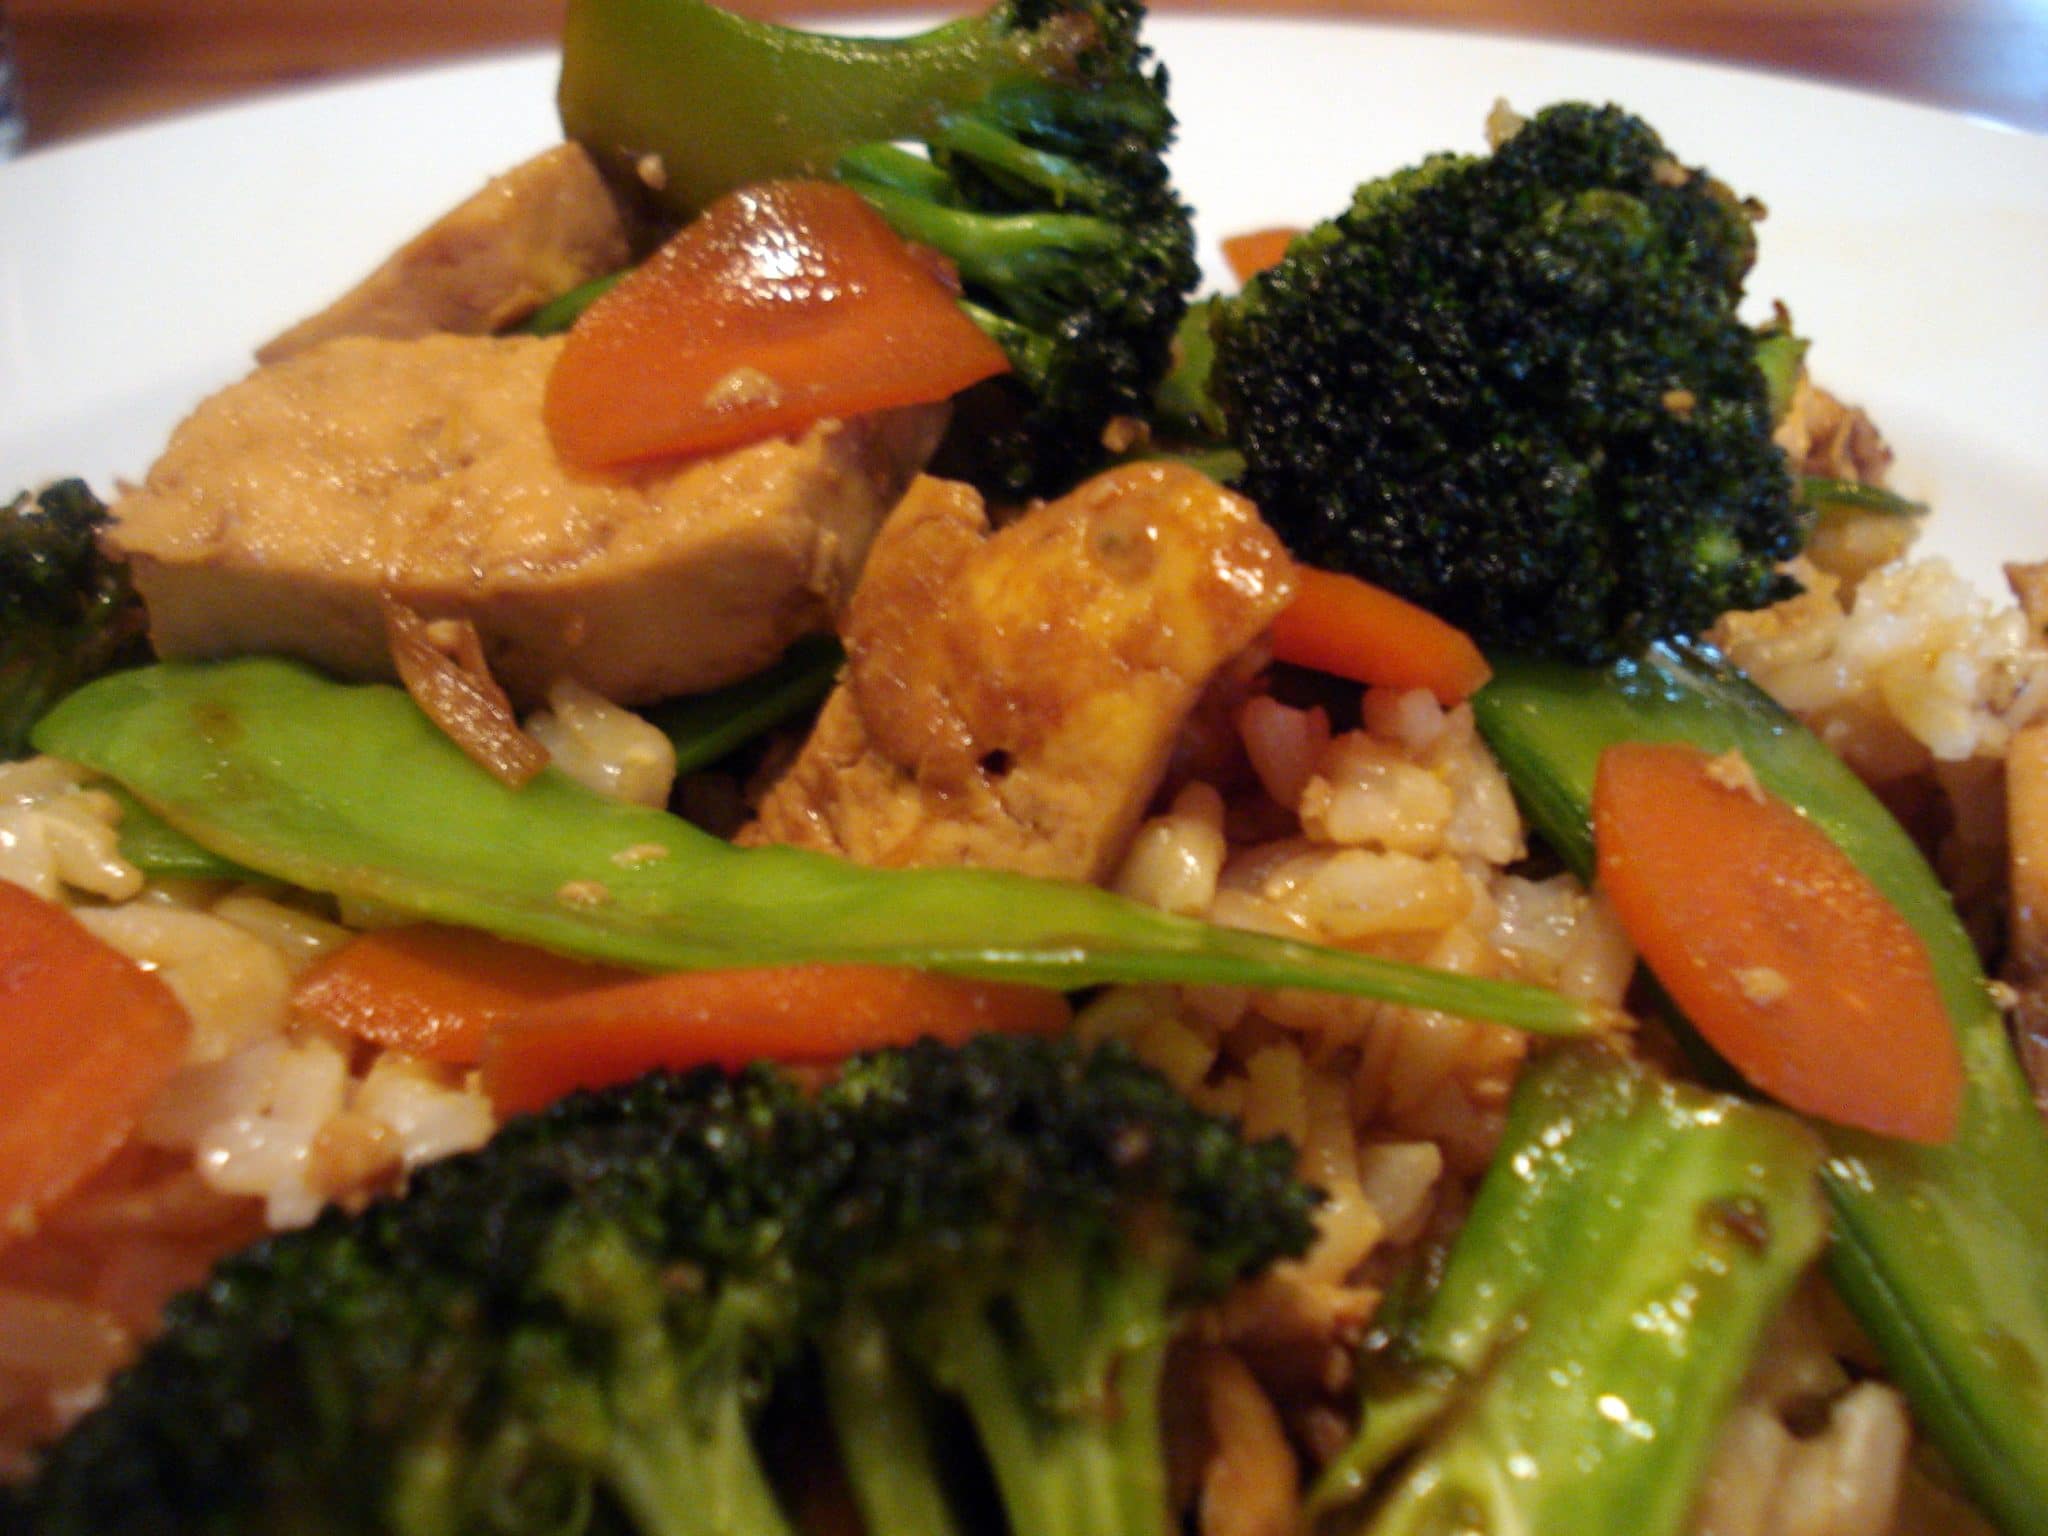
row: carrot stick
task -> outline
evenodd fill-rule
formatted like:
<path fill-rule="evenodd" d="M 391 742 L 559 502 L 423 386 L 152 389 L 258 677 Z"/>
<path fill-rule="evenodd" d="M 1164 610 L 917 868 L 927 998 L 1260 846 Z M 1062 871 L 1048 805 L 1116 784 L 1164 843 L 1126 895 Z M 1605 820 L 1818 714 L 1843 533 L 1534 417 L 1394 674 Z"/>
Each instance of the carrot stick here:
<path fill-rule="evenodd" d="M 606 468 L 645 459 L 726 449 L 835 417 L 942 399 L 1009 367 L 1005 353 L 962 312 L 934 264 L 910 249 L 859 195 L 831 183 L 790 181 L 747 187 L 716 201 L 646 263 L 593 303 L 569 333 L 547 383 L 543 415 L 558 453 L 578 468 Z"/>
<path fill-rule="evenodd" d="M 1063 995 L 1051 989 L 948 977 L 888 965 L 804 965 L 664 974 L 535 1005 L 509 1018 L 492 1034 L 484 1060 L 485 1089 L 503 1115 L 539 1108 L 573 1090 L 621 1082 L 658 1067 L 676 1070 L 709 1063 L 735 1067 L 763 1058 L 794 1062 L 824 1062 L 866 1049 L 903 1045 L 927 1035 L 952 1044 L 991 1031 L 1054 1033 L 1066 1028 L 1071 1012 Z"/>
<path fill-rule="evenodd" d="M 308 969 L 295 984 L 291 1005 L 299 1018 L 320 1021 L 377 1044 L 428 1059 L 465 1066 L 481 1061 L 487 1036 L 498 1021 L 538 1001 L 597 989 L 638 973 L 565 958 L 537 948 L 459 927 L 421 924 L 374 931 L 355 938 Z"/>
<path fill-rule="evenodd" d="M 0 1092 L 0 1240 L 32 1232 L 41 1214 L 107 1162 L 127 1140 L 141 1115 L 182 1064 L 190 1032 L 189 1018 L 167 984 L 94 936 L 68 911 L 10 883 L 0 882 Z"/>
<path fill-rule="evenodd" d="M 1288 245 L 1303 231 L 1294 227 L 1274 227 L 1245 232 L 1221 240 L 1221 248 L 1227 264 L 1241 284 L 1278 263 L 1285 256 Z"/>
<path fill-rule="evenodd" d="M 1426 688 L 1447 706 L 1462 701 L 1486 682 L 1492 673 L 1480 650 L 1463 631 L 1423 609 L 1378 587 L 1351 576 L 1299 566 L 1297 594 L 1272 625 L 1271 641 L 1276 659 L 1372 685 L 1405 689 Z"/>
<path fill-rule="evenodd" d="M 1642 958 L 1698 1032 L 1753 1085 L 1794 1109 L 1839 1123 L 1921 1143 L 1946 1143 L 1956 1131 L 1964 1084 L 1961 1059 L 1924 942 L 1836 844 L 1799 813 L 1759 788 L 1738 756 L 1714 758 L 1688 745 L 1628 741 L 1608 747 L 1599 758 L 1592 805 L 1598 878 Z"/>

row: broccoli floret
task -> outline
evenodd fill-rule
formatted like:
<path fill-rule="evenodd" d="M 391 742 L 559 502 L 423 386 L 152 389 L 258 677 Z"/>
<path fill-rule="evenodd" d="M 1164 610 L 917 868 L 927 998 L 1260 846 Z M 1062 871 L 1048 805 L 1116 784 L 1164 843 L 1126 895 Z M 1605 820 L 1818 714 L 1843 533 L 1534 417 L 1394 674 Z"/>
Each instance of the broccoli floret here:
<path fill-rule="evenodd" d="M 789 1264 L 788 1228 L 801 1206 L 811 1120 L 795 1090 L 775 1076 L 699 1073 L 576 1098 L 507 1128 L 483 1150 L 423 1170 L 406 1197 L 272 1239 L 223 1264 L 205 1286 L 172 1304 L 162 1336 L 112 1387 L 109 1400 L 54 1448 L 29 1497 L 35 1530 L 45 1533 L 299 1532 L 384 1533 L 624 1531 L 779 1536 L 788 1529 L 750 1439 L 750 1424 L 778 1371 L 797 1354 L 814 1289 Z"/>
<path fill-rule="evenodd" d="M 1736 311 L 1752 256 L 1754 211 L 1701 171 L 1681 167 L 1647 125 L 1615 108 L 1568 104 L 1540 112 L 1486 157 L 1442 156 L 1359 189 L 1348 212 L 1298 238 L 1283 261 L 1216 308 L 1213 385 L 1246 466 L 1241 483 L 1298 556 L 1384 584 L 1468 629 L 1482 644 L 1588 662 L 1631 654 L 1654 638 L 1697 633 L 1723 611 L 1761 606 L 1792 590 L 1776 565 L 1796 550 L 1800 529 L 1754 333 Z"/>
<path fill-rule="evenodd" d="M 106 509 L 81 480 L 56 482 L 34 495 L 23 493 L 0 509 L 0 761 L 25 755 L 30 727 L 58 698 L 101 673 L 148 660 L 143 607 L 132 587 L 126 566 L 102 553 L 96 536 L 107 519 Z"/>
<path fill-rule="evenodd" d="M 847 1293 L 822 1355 L 835 1401 L 892 1404 L 892 1411 L 835 1415 L 850 1474 L 870 1527 L 916 1536 L 978 1525 L 946 1523 L 926 1469 L 946 1464 L 928 1404 L 949 1405 L 966 1419 L 1001 1502 L 1010 1536 L 1163 1536 L 1170 1523 L 1160 1424 L 1160 1382 L 1167 1346 L 1183 1314 L 1281 1256 L 1302 1252 L 1311 1237 L 1312 1193 L 1292 1178 L 1293 1150 L 1279 1141 L 1247 1146 L 1229 1123 L 1201 1113 L 1129 1055 L 991 1035 L 955 1052 L 926 1046 L 858 1061 L 826 1096 L 827 1138 L 845 1160 L 820 1231 L 820 1265 L 840 1276 Z"/>
<path fill-rule="evenodd" d="M 1198 275 L 1189 211 L 1172 188 L 1164 156 L 1174 130 L 1164 75 L 1138 37 L 1144 9 L 1136 0 L 1014 0 L 907 39 L 847 39 L 739 18 L 698 0 L 572 0 L 566 22 L 560 102 L 565 129 L 634 186 L 647 186 L 670 216 L 687 216 L 732 186 L 783 175 L 830 175 L 863 193 L 901 234 L 947 256 L 961 277 L 964 310 L 1005 349 L 1014 371 L 964 396 L 944 466 L 998 494 L 1056 493 L 1105 460 L 1104 433 L 1115 418 L 1141 415 L 1167 366 L 1173 334 Z"/>
<path fill-rule="evenodd" d="M 1156 1397 L 1165 1340 L 1181 1310 L 1308 1239 L 1310 1202 L 1283 1143 L 1250 1148 L 1123 1054 L 993 1038 L 956 1051 L 932 1045 L 859 1059 L 815 1099 L 771 1069 L 650 1076 L 511 1123 L 484 1149 L 422 1170 L 406 1195 L 258 1244 L 171 1306 L 161 1335 L 47 1458 L 36 1481 L 0 1517 L 45 1535 L 293 1532 L 396 1536 L 605 1532 L 649 1536 L 792 1536 L 796 1501 L 779 1463 L 757 1451 L 757 1430 L 770 1405 L 797 1402 L 819 1356 L 851 1481 L 895 1536 L 975 1528 L 926 1413 L 948 1392 L 962 1396 L 1012 1514 L 1011 1536 L 1166 1531 Z M 864 1362 L 849 1349 L 863 1326 L 875 1348 Z"/>

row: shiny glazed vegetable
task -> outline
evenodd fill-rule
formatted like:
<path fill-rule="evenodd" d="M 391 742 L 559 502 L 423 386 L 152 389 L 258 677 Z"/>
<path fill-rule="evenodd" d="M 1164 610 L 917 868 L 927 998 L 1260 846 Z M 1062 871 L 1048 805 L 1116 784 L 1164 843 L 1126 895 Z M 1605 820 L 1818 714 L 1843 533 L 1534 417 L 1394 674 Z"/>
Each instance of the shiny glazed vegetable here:
<path fill-rule="evenodd" d="M 1955 1139 L 1931 1147 L 1817 1123 L 1829 1151 L 1821 1173 L 1834 1211 L 1832 1277 L 1913 1402 L 1916 1413 L 1981 1503 L 2009 1533 L 2048 1534 L 2048 1205 L 2048 1137 L 1971 944 L 1943 888 L 1902 828 L 1837 756 L 1762 693 L 1708 659 L 1658 647 L 1643 660 L 1596 671 L 1529 662 L 1497 662 L 1495 680 L 1474 699 L 1479 721 L 1531 818 L 1563 859 L 1584 877 L 1594 866 L 1590 808 L 1598 756 L 1617 741 L 1683 741 L 1715 754 L 1738 749 L 1763 787 L 1804 813 L 1841 848 L 1925 941 L 1962 1058 L 1967 1083 Z"/>
<path fill-rule="evenodd" d="M 73 695 L 38 726 L 39 748 L 109 775 L 198 843 L 247 867 L 307 888 L 378 903 L 419 918 L 464 924 L 586 958 L 662 970 L 828 961 L 890 964 L 1070 988 L 1112 981 L 1193 981 L 1325 989 L 1560 1034 L 1588 1033 L 1614 1022 L 1606 1010 L 1533 987 L 1468 977 L 1171 917 L 1089 887 L 972 869 L 876 870 L 793 848 L 737 849 L 666 813 L 609 803 L 550 770 L 515 792 L 474 768 L 396 688 L 337 685 L 292 662 L 256 659 L 218 664 L 163 665 L 119 674 Z"/>
<path fill-rule="evenodd" d="M 1339 1510 L 1320 1528 L 1368 1536 L 1421 1536 L 1452 1531 L 1672 1535 L 1682 1530 L 1723 1420 L 1765 1329 L 1824 1240 L 1824 1211 L 1813 1182 L 1820 1146 L 1790 1117 L 1661 1080 L 1645 1068 L 1599 1051 L 1565 1049 L 1534 1063 L 1519 1083 L 1499 1151 L 1428 1302 L 1392 1327 L 1390 1346 L 1368 1363 L 1361 1434 L 1325 1475 L 1315 1505 Z M 1352 1502 L 1388 1470 L 1391 1484 L 1362 1506 Z"/>

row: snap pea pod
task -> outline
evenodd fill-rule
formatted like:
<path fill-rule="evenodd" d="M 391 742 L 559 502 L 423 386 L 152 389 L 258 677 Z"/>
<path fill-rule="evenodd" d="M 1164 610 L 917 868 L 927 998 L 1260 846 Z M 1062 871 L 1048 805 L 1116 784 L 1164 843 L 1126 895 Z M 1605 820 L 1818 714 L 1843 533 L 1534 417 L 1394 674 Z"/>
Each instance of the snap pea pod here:
<path fill-rule="evenodd" d="M 709 766 L 767 730 L 819 704 L 830 689 L 845 655 L 839 643 L 826 635 L 799 640 L 781 660 L 757 676 L 712 692 L 668 701 L 647 712 L 649 720 L 667 735 L 676 753 L 676 772 L 680 775 Z M 110 789 L 123 812 L 119 823 L 121 856 L 148 875 L 202 879 L 250 879 L 254 873 L 219 856 L 176 829 L 120 785 Z"/>
<path fill-rule="evenodd" d="M 609 802 L 550 770 L 516 791 L 480 772 L 395 687 L 338 685 L 293 662 L 259 658 L 212 664 L 166 664 L 115 675 L 74 694 L 37 725 L 38 746 L 116 779 L 176 828 L 219 855 L 289 883 L 371 901 L 413 916 L 481 928 L 567 953 L 659 970 L 825 961 L 886 963 L 1069 988 L 1115 981 L 1191 981 L 1325 989 L 1561 1034 L 1594 1032 L 1615 1022 L 1603 1011 L 1528 986 L 1461 976 L 1168 916 L 1088 886 L 965 868 L 884 872 L 802 849 L 736 849 L 666 813 Z"/>
<path fill-rule="evenodd" d="M 1360 1435 L 1311 1494 L 1312 1524 L 1327 1535 L 1410 1536 L 1448 1532 L 1570 1532 L 1577 1536 L 1670 1536 L 1683 1529 L 1724 1420 L 1766 1327 L 1823 1242 L 1826 1217 L 1815 1177 L 1822 1149 L 1792 1117 L 1658 1078 L 1648 1069 L 1596 1048 L 1564 1048 L 1536 1061 L 1517 1086 L 1501 1146 L 1432 1294 L 1367 1368 Z"/>
<path fill-rule="evenodd" d="M 1659 647 L 1642 660 L 1595 672 L 1544 663 L 1496 660 L 1495 679 L 1474 699 L 1478 719 L 1532 819 L 1563 859 L 1583 876 L 1593 868 L 1590 799 L 1599 753 L 1620 740 L 1688 741 L 1713 753 L 1739 749 L 1764 787 L 1810 816 L 1899 910 L 1926 944 L 1963 1057 L 1967 1081 L 1959 1133 L 1945 1146 L 1919 1146 L 1816 1122 L 1830 1153 L 1822 1173 L 1834 1214 L 1831 1273 L 1928 1429 L 1980 1505 L 2010 1536 L 2048 1536 L 2048 1137 L 1975 954 L 1946 893 L 1906 833 L 1837 756 L 1767 697 L 1709 654 Z"/>
<path fill-rule="evenodd" d="M 124 788 L 115 784 L 110 791 L 120 806 L 119 845 L 122 857 L 148 876 L 208 880 L 234 880 L 251 878 L 252 872 L 213 853 L 170 825 Z"/>

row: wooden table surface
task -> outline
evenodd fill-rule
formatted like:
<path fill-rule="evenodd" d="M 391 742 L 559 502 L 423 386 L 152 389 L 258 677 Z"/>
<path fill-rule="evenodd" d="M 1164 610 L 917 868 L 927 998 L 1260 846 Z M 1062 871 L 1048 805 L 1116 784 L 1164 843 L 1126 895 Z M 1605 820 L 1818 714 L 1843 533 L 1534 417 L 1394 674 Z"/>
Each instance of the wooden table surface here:
<path fill-rule="evenodd" d="M 562 0 L 0 0 L 13 31 L 32 147 L 251 92 L 401 64 L 546 41 L 555 34 Z M 1679 54 L 1753 64 L 1874 89 L 2048 132 L 2048 4 L 2041 0 L 1241 0 L 1231 6 L 1157 0 L 1158 10 L 1261 9 L 1294 14 L 1359 16 L 1566 39 L 1627 43 Z M 738 7 L 797 18 L 880 10 L 877 0 L 738 0 Z"/>

